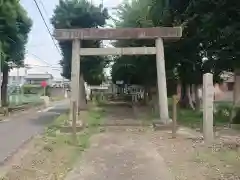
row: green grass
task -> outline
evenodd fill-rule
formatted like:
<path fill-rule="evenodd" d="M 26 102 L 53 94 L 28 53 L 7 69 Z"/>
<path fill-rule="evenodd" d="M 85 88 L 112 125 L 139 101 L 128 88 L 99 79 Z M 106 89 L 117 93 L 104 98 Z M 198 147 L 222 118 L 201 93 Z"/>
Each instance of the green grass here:
<path fill-rule="evenodd" d="M 190 109 L 186 109 L 180 108 L 178 105 L 177 110 L 177 120 L 178 124 L 189 127 L 194 128 L 198 128 L 202 125 L 203 119 L 203 114 L 201 111 L 197 111 Z M 232 106 L 230 102 L 216 102 L 215 105 L 217 108 L 217 113 L 214 114 L 214 124 L 218 126 L 220 126 L 225 125 L 229 123 L 231 106 Z M 148 120 L 152 120 L 160 117 L 158 113 L 151 113 L 144 117 L 144 118 Z M 172 98 L 170 98 L 168 99 L 169 109 L 169 114 L 172 119 Z"/>
<path fill-rule="evenodd" d="M 179 124 L 190 127 L 196 128 L 201 126 L 203 122 L 203 112 L 195 110 L 189 109 L 185 109 L 178 107 L 177 110 L 177 120 Z M 229 118 L 230 113 L 229 110 L 230 110 L 229 106 L 226 106 L 226 104 L 222 104 L 217 107 L 217 111 L 218 112 L 214 113 L 214 123 L 216 126 L 220 126 L 227 125 L 229 122 Z M 172 116 L 171 106 L 170 109 L 170 115 Z M 226 113 L 227 112 L 229 113 Z"/>
<path fill-rule="evenodd" d="M 55 97 L 51 97 L 51 101 L 60 101 L 65 99 L 66 98 L 61 96 L 57 96 Z"/>
<path fill-rule="evenodd" d="M 81 133 L 77 134 L 77 146 L 78 146 L 84 149 L 84 148 L 88 147 L 90 137 L 94 134 L 98 132 L 99 132 L 99 127 L 98 129 L 97 125 L 103 123 L 104 111 L 101 109 L 100 109 L 93 108 L 88 111 L 86 119 L 89 127 L 83 130 Z M 55 138 L 55 140 L 62 143 L 73 144 L 72 142 L 72 138 L 73 139 L 71 134 L 63 134 L 59 133 L 60 128 L 66 124 L 66 122 L 69 118 L 69 114 L 63 114 L 54 120 L 54 122 L 52 123 L 46 128 L 45 133 L 45 137 L 48 138 Z"/>
<path fill-rule="evenodd" d="M 64 169 L 68 169 L 68 172 L 73 166 L 77 159 L 78 160 L 81 155 L 81 151 L 82 152 L 87 149 L 90 145 L 90 138 L 95 134 L 99 132 L 99 128 L 97 126 L 93 126 L 102 122 L 103 112 L 102 110 L 98 110 L 90 109 L 87 115 L 87 120 L 89 121 L 89 125 L 90 127 L 85 129 L 81 132 L 77 134 L 77 143 L 73 143 L 73 137 L 71 133 L 60 133 L 60 128 L 65 125 L 66 119 L 67 121 L 69 117 L 69 113 L 63 114 L 58 117 L 45 129 L 45 133 L 41 139 L 44 141 L 44 145 L 43 149 L 49 153 L 58 154 L 58 152 L 63 151 L 67 151 L 65 152 L 69 154 L 64 157 L 65 165 L 64 164 Z M 54 161 L 56 160 L 50 158 L 49 161 Z M 50 155 L 49 157 L 55 157 Z M 67 173 L 67 171 L 63 173 Z"/>
<path fill-rule="evenodd" d="M 95 127 L 95 126 L 103 123 L 104 121 L 105 111 L 101 108 L 95 108 L 97 109 L 93 109 L 89 110 L 88 115 L 88 117 L 87 122 L 90 127 Z"/>
<path fill-rule="evenodd" d="M 178 109 L 177 118 L 177 120 L 178 124 L 179 124 L 190 127 L 200 127 L 200 125 L 202 122 L 202 114 L 200 112 L 196 112 L 192 110 L 186 109 Z M 172 115 L 171 111 L 170 114 Z"/>
<path fill-rule="evenodd" d="M 25 94 L 23 95 L 11 95 L 11 98 L 9 98 L 9 102 L 10 106 L 13 106 L 27 104 L 38 104 L 43 103 L 43 100 L 39 98 L 41 97 L 39 95 Z M 17 104 L 16 99 L 18 96 L 19 101 Z"/>

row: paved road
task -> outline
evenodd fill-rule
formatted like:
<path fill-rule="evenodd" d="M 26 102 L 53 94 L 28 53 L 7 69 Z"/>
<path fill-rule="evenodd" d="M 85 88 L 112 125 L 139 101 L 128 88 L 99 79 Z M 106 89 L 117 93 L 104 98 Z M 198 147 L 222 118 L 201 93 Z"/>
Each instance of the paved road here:
<path fill-rule="evenodd" d="M 3 163 L 6 158 L 10 156 L 15 152 L 27 141 L 33 137 L 33 136 L 43 132 L 46 126 L 54 120 L 54 118 L 67 111 L 69 105 L 68 101 L 61 101 L 63 102 L 59 102 L 52 104 L 52 106 L 48 108 L 41 111 L 30 111 L 27 113 L 19 115 L 19 117 L 13 117 L 7 121 L 0 122 L 0 165 Z"/>

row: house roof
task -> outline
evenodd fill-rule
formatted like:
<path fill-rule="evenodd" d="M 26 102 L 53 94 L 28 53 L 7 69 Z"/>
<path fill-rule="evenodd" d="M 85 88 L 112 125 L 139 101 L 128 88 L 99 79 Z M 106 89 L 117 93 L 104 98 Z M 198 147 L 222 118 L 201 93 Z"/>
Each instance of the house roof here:
<path fill-rule="evenodd" d="M 48 73 L 44 74 L 29 74 L 24 78 L 27 79 L 53 79 L 53 78 L 52 74 L 46 74 Z"/>

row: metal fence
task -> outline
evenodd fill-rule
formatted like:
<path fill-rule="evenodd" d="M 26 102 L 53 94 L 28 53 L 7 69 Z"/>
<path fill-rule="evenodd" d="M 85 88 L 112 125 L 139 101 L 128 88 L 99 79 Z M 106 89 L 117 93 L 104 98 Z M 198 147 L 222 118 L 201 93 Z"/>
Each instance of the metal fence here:
<path fill-rule="evenodd" d="M 12 86 L 8 86 L 8 92 L 7 90 L 8 96 L 8 101 L 10 106 L 14 106 L 26 104 L 30 104 L 30 103 L 34 105 L 35 104 L 39 104 L 43 102 L 43 100 L 39 97 L 42 97 L 38 94 L 23 94 L 23 93 L 20 86 L 16 85 L 10 85 Z"/>

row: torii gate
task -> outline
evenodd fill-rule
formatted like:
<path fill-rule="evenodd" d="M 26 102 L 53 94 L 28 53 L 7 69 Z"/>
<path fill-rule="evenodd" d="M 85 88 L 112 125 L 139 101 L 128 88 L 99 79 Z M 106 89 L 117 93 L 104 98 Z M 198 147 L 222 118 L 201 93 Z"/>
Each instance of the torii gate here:
<path fill-rule="evenodd" d="M 159 96 L 160 120 L 159 122 L 165 123 L 169 123 L 170 121 L 168 109 L 167 88 L 166 81 L 165 63 L 164 54 L 164 49 L 163 40 L 175 39 L 179 39 L 182 35 L 182 27 L 154 27 L 152 28 L 128 28 L 106 29 L 91 28 L 75 29 L 55 29 L 54 35 L 56 39 L 61 41 L 72 40 L 72 61 L 71 84 L 72 93 L 71 98 L 71 110 L 75 109 L 76 103 L 73 102 L 78 101 L 79 93 L 79 87 L 80 65 L 80 56 L 105 55 L 149 55 L 156 54 L 157 75 L 158 91 Z M 136 47 L 114 48 L 81 48 L 81 40 L 120 40 L 122 39 L 155 39 L 156 43 L 155 47 Z M 73 114 L 73 119 L 77 119 L 77 114 Z"/>

